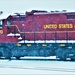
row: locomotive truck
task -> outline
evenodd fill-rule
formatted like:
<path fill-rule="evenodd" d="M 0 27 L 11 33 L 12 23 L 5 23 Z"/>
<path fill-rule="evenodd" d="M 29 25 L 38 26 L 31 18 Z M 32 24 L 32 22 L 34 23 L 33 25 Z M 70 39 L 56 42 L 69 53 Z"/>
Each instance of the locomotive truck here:
<path fill-rule="evenodd" d="M 55 56 L 61 60 L 67 60 L 69 57 L 71 60 L 75 60 L 75 12 L 58 11 L 49 11 L 51 12 L 40 10 L 31 10 L 33 11 L 22 13 L 16 13 L 12 14 L 0 15 L 0 58 L 4 57 L 5 58 L 10 59 L 12 57 L 16 57 L 16 59 L 19 59 L 21 57 L 29 56 L 36 57 L 34 56 L 39 57 L 46 57 Z"/>

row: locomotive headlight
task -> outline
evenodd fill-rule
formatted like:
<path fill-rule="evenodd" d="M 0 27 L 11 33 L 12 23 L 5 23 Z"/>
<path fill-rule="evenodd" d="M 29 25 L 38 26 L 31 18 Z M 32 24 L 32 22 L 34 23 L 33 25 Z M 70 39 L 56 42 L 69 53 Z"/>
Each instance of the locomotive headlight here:
<path fill-rule="evenodd" d="M 0 34 L 3 34 L 3 30 L 0 30 Z"/>

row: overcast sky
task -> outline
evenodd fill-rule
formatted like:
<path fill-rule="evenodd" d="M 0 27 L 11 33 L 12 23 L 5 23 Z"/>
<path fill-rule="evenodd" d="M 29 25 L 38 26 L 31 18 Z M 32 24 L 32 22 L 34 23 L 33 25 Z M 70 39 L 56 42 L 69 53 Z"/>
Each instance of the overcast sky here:
<path fill-rule="evenodd" d="M 37 11 L 37 9 L 40 10 L 45 10 L 49 11 L 54 10 L 60 10 L 61 11 L 62 10 L 75 11 L 75 0 L 0 0 L 0 10 L 4 11 L 5 12 L 13 12 L 24 11 L 22 12 L 27 11 L 28 11 L 36 9 Z"/>

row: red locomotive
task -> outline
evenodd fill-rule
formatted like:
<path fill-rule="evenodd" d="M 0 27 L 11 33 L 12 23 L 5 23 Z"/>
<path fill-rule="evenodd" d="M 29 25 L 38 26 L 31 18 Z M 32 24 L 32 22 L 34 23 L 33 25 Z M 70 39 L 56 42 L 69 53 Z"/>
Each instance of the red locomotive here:
<path fill-rule="evenodd" d="M 42 56 L 46 57 L 51 56 L 56 56 L 56 58 L 61 58 L 59 59 L 66 60 L 67 58 L 71 58 L 69 59 L 74 60 L 75 58 L 75 49 L 74 51 L 75 47 L 75 12 L 71 12 L 61 11 L 62 12 L 56 11 L 51 11 L 51 12 L 36 10 L 32 10 L 31 12 L 27 12 L 24 14 L 20 13 L 8 14 L 4 16 L 2 15 L 4 14 L 0 15 L 0 57 L 10 58 L 12 57 L 16 57 L 18 60 L 20 57 L 29 56 Z"/>

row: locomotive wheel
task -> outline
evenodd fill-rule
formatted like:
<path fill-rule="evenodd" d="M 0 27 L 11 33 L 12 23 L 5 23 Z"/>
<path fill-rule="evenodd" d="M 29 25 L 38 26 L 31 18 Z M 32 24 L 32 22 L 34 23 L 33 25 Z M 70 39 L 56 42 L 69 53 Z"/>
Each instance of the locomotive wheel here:
<path fill-rule="evenodd" d="M 66 61 L 66 58 L 61 58 L 60 56 L 60 61 L 63 60 L 61 61 Z"/>
<path fill-rule="evenodd" d="M 16 56 L 16 59 L 19 60 L 21 58 L 18 56 Z"/>
<path fill-rule="evenodd" d="M 71 61 L 75 61 L 75 59 L 73 58 L 71 58 Z"/>

